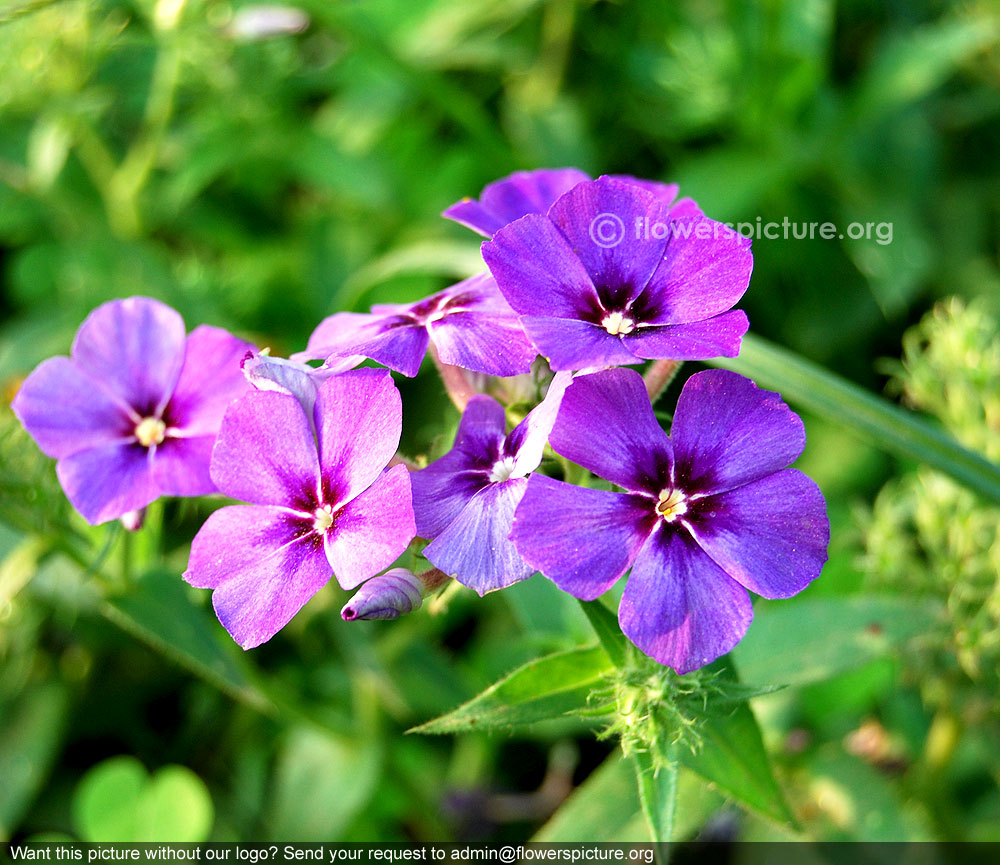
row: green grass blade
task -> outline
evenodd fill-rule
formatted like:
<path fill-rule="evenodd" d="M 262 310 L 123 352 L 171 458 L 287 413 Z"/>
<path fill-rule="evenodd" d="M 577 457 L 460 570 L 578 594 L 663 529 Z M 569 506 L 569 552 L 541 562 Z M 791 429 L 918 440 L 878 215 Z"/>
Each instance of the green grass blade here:
<path fill-rule="evenodd" d="M 969 450 L 917 414 L 898 407 L 794 353 L 753 335 L 746 335 L 740 356 L 734 359 L 717 358 L 711 361 L 712 365 L 732 370 L 751 378 L 760 386 L 780 391 L 789 401 L 851 431 L 889 453 L 918 461 L 947 475 L 989 500 L 1000 503 L 1000 467 Z"/>

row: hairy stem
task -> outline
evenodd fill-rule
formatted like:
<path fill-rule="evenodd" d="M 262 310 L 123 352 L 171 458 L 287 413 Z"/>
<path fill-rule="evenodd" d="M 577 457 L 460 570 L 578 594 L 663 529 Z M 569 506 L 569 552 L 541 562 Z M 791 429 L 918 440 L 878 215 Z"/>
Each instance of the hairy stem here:
<path fill-rule="evenodd" d="M 644 380 L 651 402 L 655 403 L 670 384 L 684 362 L 678 360 L 662 359 L 654 362 L 646 372 L 644 376 Z"/>

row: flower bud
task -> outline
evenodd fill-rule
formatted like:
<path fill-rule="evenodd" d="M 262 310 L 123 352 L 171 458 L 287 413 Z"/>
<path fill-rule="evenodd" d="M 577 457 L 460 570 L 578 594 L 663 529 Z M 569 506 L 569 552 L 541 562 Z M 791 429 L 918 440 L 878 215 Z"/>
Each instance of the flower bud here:
<path fill-rule="evenodd" d="M 422 605 L 423 585 L 421 579 L 405 568 L 395 568 L 364 583 L 348 604 L 342 610 L 341 614 L 344 621 L 365 620 L 391 620 L 418 609 Z"/>

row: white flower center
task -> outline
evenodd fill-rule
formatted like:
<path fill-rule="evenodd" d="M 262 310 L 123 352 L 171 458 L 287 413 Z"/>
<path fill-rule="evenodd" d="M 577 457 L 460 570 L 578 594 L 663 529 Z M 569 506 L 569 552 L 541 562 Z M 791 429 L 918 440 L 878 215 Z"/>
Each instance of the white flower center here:
<path fill-rule="evenodd" d="M 493 483 L 503 482 L 509 479 L 515 467 L 515 458 L 511 456 L 506 456 L 496 462 L 493 466 L 488 480 Z"/>
<path fill-rule="evenodd" d="M 320 534 L 324 533 L 333 525 L 332 506 L 329 504 L 325 504 L 321 508 L 317 508 L 314 512 L 314 517 L 313 530 Z"/>
<path fill-rule="evenodd" d="M 166 425 L 161 419 L 154 417 L 145 417 L 135 427 L 134 433 L 140 444 L 148 448 L 154 445 L 159 445 L 164 441 L 166 429 Z"/>
<path fill-rule="evenodd" d="M 660 491 L 655 511 L 667 522 L 673 522 L 688 511 L 687 498 L 683 492 L 677 489 L 666 488 Z"/>
<path fill-rule="evenodd" d="M 635 324 L 634 320 L 623 313 L 615 311 L 607 314 L 601 322 L 601 324 L 607 331 L 610 335 L 626 335 L 632 332 L 635 328 Z"/>

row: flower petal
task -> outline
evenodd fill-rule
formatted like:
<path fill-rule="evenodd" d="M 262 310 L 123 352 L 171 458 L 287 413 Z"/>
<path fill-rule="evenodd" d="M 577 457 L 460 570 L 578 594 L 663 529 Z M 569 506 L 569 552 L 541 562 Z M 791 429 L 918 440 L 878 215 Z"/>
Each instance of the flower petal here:
<path fill-rule="evenodd" d="M 72 349 L 72 360 L 91 376 L 142 416 L 158 415 L 167 402 L 178 379 L 184 359 L 185 347 L 185 327 L 181 315 L 163 303 L 144 297 L 133 297 L 104 303 L 90 314 L 77 332 Z"/>
<path fill-rule="evenodd" d="M 405 466 L 399 465 L 384 472 L 370 487 L 334 513 L 334 524 L 325 537 L 326 556 L 341 588 L 352 589 L 393 563 L 406 549 L 415 534 L 409 473 Z"/>
<path fill-rule="evenodd" d="M 60 460 L 57 465 L 57 476 L 67 497 L 80 514 L 91 524 L 99 524 L 119 517 L 128 512 L 145 507 L 160 495 L 150 467 L 149 450 L 135 442 L 106 444 L 80 451 Z"/>
<path fill-rule="evenodd" d="M 558 371 L 574 371 L 628 364 L 640 363 L 641 359 L 630 351 L 619 336 L 614 336 L 599 325 L 576 319 L 536 316 L 522 316 L 521 321 L 529 338 L 541 354 L 547 358 L 552 369 Z"/>
<path fill-rule="evenodd" d="M 241 369 L 241 360 L 255 347 L 220 328 L 203 325 L 194 329 L 187 337 L 184 363 L 164 416 L 169 426 L 183 430 L 187 436 L 216 435 L 226 408 L 235 399 L 247 391 L 248 386 Z"/>
<path fill-rule="evenodd" d="M 706 218 L 689 217 L 669 219 L 667 241 L 662 260 L 649 282 L 640 301 L 644 309 L 641 320 L 658 324 L 675 324 L 699 321 L 731 309 L 745 292 L 750 280 L 753 262 L 749 239 L 721 223 Z"/>
<path fill-rule="evenodd" d="M 523 477 L 536 469 L 542 460 L 543 453 L 560 408 L 565 389 L 574 381 L 570 372 L 558 372 L 552 379 L 544 398 L 515 428 L 507 438 L 504 444 L 504 454 L 513 456 L 515 460 L 512 477 Z"/>
<path fill-rule="evenodd" d="M 482 254 L 505 299 L 516 312 L 523 315 L 553 316 L 570 319 L 596 316 L 601 307 L 598 295 L 584 266 L 564 236 L 548 218 L 538 215 L 527 215 L 497 232 L 492 240 L 482 244 Z"/>
<path fill-rule="evenodd" d="M 430 335 L 438 350 L 442 362 L 477 372 L 504 377 L 528 372 L 537 353 L 526 335 L 518 318 L 512 311 L 507 315 L 471 310 L 449 314 L 429 325 Z"/>
<path fill-rule="evenodd" d="M 315 442 L 309 420 L 297 400 L 291 396 L 276 392 L 250 391 L 234 402 L 225 413 L 213 454 L 210 470 L 212 479 L 219 490 L 227 496 L 256 504 L 284 505 L 303 511 L 312 511 L 319 487 L 320 472 Z"/>
<path fill-rule="evenodd" d="M 453 576 L 461 583 L 482 595 L 506 587 L 531 576 L 535 571 L 522 558 L 510 537 L 515 511 L 523 496 L 528 480 L 523 477 L 498 483 L 491 483 L 477 493 L 451 523 L 423 552 L 424 557 L 442 571 Z"/>
<path fill-rule="evenodd" d="M 121 403 L 111 397 L 89 376 L 84 373 L 66 357 L 55 357 L 42 362 L 21 385 L 10 407 L 44 454 L 57 459 L 101 445 L 120 442 L 133 436 L 135 423 Z"/>
<path fill-rule="evenodd" d="M 574 168 L 563 168 L 516 172 L 484 187 L 479 201 L 466 198 L 446 209 L 442 216 L 470 228 L 487 237 L 491 237 L 496 231 L 519 218 L 530 213 L 544 214 L 559 197 L 579 183 L 590 179 L 588 175 Z"/>
<path fill-rule="evenodd" d="M 162 496 L 193 496 L 210 494 L 217 490 L 210 474 L 211 457 L 216 439 L 215 435 L 167 439 L 156 448 L 152 463 L 153 476 Z"/>
<path fill-rule="evenodd" d="M 417 374 L 429 343 L 429 338 L 426 328 L 409 317 L 402 315 L 375 315 L 355 313 L 338 313 L 322 321 L 310 337 L 307 350 L 290 356 L 292 360 L 300 361 L 320 359 L 330 362 L 335 358 L 339 360 L 338 370 L 347 362 L 355 366 L 354 356 L 367 357 L 411 378 Z"/>
<path fill-rule="evenodd" d="M 770 476 L 704 500 L 689 519 L 692 532 L 699 545 L 728 574 L 746 588 L 766 598 L 785 598 L 798 593 L 818 576 L 827 558 L 830 529 L 824 498 L 817 485 L 805 475 L 795 469 L 786 469 Z"/>
<path fill-rule="evenodd" d="M 673 204 L 679 190 L 679 185 L 672 183 L 665 183 L 638 178 L 631 175 L 616 174 L 607 176 L 608 178 L 637 186 L 653 194 L 662 202 L 668 205 Z"/>
<path fill-rule="evenodd" d="M 670 482 L 672 461 L 671 442 L 656 420 L 642 377 L 632 370 L 615 369 L 576 377 L 563 396 L 558 416 L 549 439 L 552 448 L 565 457 L 629 491 L 646 493 L 655 496 Z"/>
<path fill-rule="evenodd" d="M 540 571 L 565 591 L 581 599 L 592 600 L 607 591 L 629 567 L 656 523 L 655 512 L 646 497 L 581 488 L 534 473 L 529 479 L 523 498 L 516 512 L 511 536 L 518 551 L 531 568 Z"/>
<path fill-rule="evenodd" d="M 188 583 L 199 588 L 215 589 L 227 581 L 235 578 L 255 564 L 274 554 L 312 529 L 309 521 L 295 515 L 284 508 L 252 505 L 225 506 L 210 514 L 192 541 L 188 566 L 183 576 Z M 318 537 L 315 542 L 318 549 Z"/>
<path fill-rule="evenodd" d="M 221 509 L 210 516 L 194 540 L 186 580 L 193 585 L 214 588 L 213 605 L 220 621 L 236 642 L 246 650 L 270 640 L 329 580 L 332 574 L 318 537 L 313 534 L 301 534 L 302 523 L 284 511 L 276 508 L 235 506 Z"/>
<path fill-rule="evenodd" d="M 749 327 L 747 316 L 742 310 L 733 310 L 706 320 L 687 324 L 644 327 L 638 329 L 625 339 L 626 347 L 638 357 L 652 359 L 666 358 L 678 360 L 699 360 L 722 356 L 735 358 L 739 353 L 742 339 Z"/>
<path fill-rule="evenodd" d="M 623 311 L 643 289 L 662 261 L 667 238 L 645 237 L 638 228 L 645 224 L 667 223 L 670 209 L 664 202 L 638 185 L 602 176 L 598 181 L 579 184 L 557 201 L 549 211 L 548 217 L 564 236 L 572 250 L 582 263 L 596 289 L 605 309 Z"/>
<path fill-rule="evenodd" d="M 683 674 L 704 666 L 732 649 L 743 638 L 752 619 L 752 607 L 747 591 L 716 565 L 685 532 L 663 527 L 652 535 L 638 555 L 627 582 L 619 608 L 619 621 L 626 636 L 647 655 Z"/>
<path fill-rule="evenodd" d="M 472 497 L 488 483 L 488 477 L 494 464 L 499 457 L 505 429 L 505 412 L 502 406 L 492 398 L 484 395 L 477 395 L 470 400 L 461 418 L 453 447 L 449 452 L 425 468 L 411 475 L 417 532 L 421 538 L 435 539 L 458 515 Z"/>
<path fill-rule="evenodd" d="M 319 386 L 314 414 L 319 444 L 320 461 L 327 501 L 341 504 L 351 499 L 373 483 L 397 451 L 402 427 L 402 408 L 400 395 L 389 372 L 382 370 L 364 369 L 345 373 L 329 378 Z"/>
<path fill-rule="evenodd" d="M 768 476 L 792 463 L 804 449 L 806 438 L 802 421 L 783 401 L 779 394 L 760 389 L 750 380 L 736 373 L 722 370 L 698 372 L 686 381 L 677 403 L 671 430 L 676 462 L 675 476 L 679 485 L 688 493 L 716 493 Z"/>

